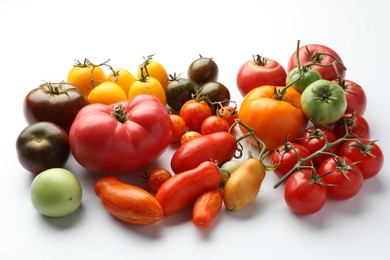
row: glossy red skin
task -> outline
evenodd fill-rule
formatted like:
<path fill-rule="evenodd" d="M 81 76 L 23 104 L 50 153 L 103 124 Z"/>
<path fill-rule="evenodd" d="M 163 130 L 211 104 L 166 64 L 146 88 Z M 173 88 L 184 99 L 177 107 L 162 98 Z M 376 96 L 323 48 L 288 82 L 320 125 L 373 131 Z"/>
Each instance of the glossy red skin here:
<path fill-rule="evenodd" d="M 346 141 L 342 146 L 340 150 L 340 155 L 348 158 L 357 163 L 358 168 L 360 169 L 363 176 L 363 179 L 367 179 L 371 178 L 375 176 L 379 173 L 383 166 L 384 162 L 384 157 L 383 153 L 381 149 L 376 142 L 373 142 L 368 139 L 364 138 L 356 138 L 358 139 Z M 356 140 L 361 141 L 366 145 L 369 147 L 361 146 Z"/>
<path fill-rule="evenodd" d="M 355 196 L 360 190 L 363 184 L 363 176 L 360 170 L 356 164 L 350 166 L 354 169 L 346 170 L 343 172 L 337 168 L 337 164 L 333 158 L 329 158 L 325 161 L 324 161 L 318 169 L 318 175 L 328 174 L 322 178 L 321 177 L 321 181 L 327 184 L 332 185 L 327 187 L 328 191 L 327 197 L 336 200 L 346 200 L 351 198 Z M 348 158 L 347 158 L 340 156 L 340 160 L 343 160 L 345 158 L 345 163 L 350 164 L 354 162 Z M 348 178 L 343 175 L 344 173 Z"/>
<path fill-rule="evenodd" d="M 201 126 L 203 122 L 207 117 L 212 115 L 212 110 L 210 106 L 207 102 L 203 101 L 197 101 L 193 99 L 190 100 L 184 103 L 180 110 L 179 114 L 184 120 L 186 124 L 189 131 L 195 131 L 200 132 Z"/>
<path fill-rule="evenodd" d="M 68 133 L 73 122 L 79 110 L 88 104 L 87 98 L 79 88 L 69 83 L 45 83 L 30 91 L 25 97 L 23 105 L 23 110 L 26 121 L 30 124 L 41 121 L 48 121 L 56 124 L 64 129 Z M 48 86 L 58 87 L 61 84 L 58 93 L 51 91 Z"/>
<path fill-rule="evenodd" d="M 346 127 L 345 129 L 346 125 L 348 129 L 349 137 L 357 137 L 370 138 L 370 128 L 368 123 L 364 117 L 357 114 L 354 115 L 350 113 L 345 113 L 343 117 L 338 120 L 334 123 L 332 127 L 332 131 L 340 138 L 344 136 L 346 133 Z"/>
<path fill-rule="evenodd" d="M 298 143 L 304 146 L 309 150 L 311 154 L 321 149 L 326 143 L 326 139 L 330 143 L 336 141 L 338 138 L 335 133 L 328 128 L 321 126 L 318 128 L 325 134 L 325 138 L 323 135 L 319 134 L 314 126 L 310 127 L 303 132 L 298 141 Z M 313 158 L 312 161 L 315 167 L 320 167 L 321 163 L 332 155 L 326 154 L 322 154 Z M 334 154 L 338 154 L 340 150 L 340 144 L 337 144 L 324 151 L 329 152 Z"/>
<path fill-rule="evenodd" d="M 201 132 L 199 132 L 203 135 L 205 135 L 217 132 L 228 132 L 229 130 L 229 126 L 228 122 L 224 119 L 215 115 L 211 115 L 204 120 L 201 126 Z"/>
<path fill-rule="evenodd" d="M 204 135 L 200 136 L 196 138 L 190 140 L 181 145 L 174 153 L 171 160 L 171 168 L 174 173 L 178 173 L 195 168 L 202 162 L 207 161 L 217 162 L 218 166 L 220 166 L 225 162 L 233 158 L 237 148 L 237 143 L 234 137 L 230 134 L 226 132 L 217 132 L 212 134 Z"/>
<path fill-rule="evenodd" d="M 222 176 L 217 167 L 212 161 L 205 161 L 194 168 L 177 174 L 165 181 L 158 190 L 155 197 L 162 207 L 163 208 L 164 216 L 170 215 L 182 209 L 195 200 L 199 196 L 206 191 L 217 187 L 220 183 L 222 179 Z"/>
<path fill-rule="evenodd" d="M 304 169 L 294 173 L 289 177 L 285 183 L 284 197 L 287 205 L 295 214 L 300 215 L 310 215 L 315 213 L 322 209 L 326 202 L 327 198 L 327 187 L 316 183 L 310 183 L 311 179 L 307 175 L 311 176 L 311 170 Z M 307 174 L 301 173 L 303 172 Z"/>
<path fill-rule="evenodd" d="M 236 81 L 239 91 L 242 96 L 245 96 L 248 92 L 254 88 L 265 85 L 284 86 L 287 74 L 286 70 L 280 64 L 280 63 L 274 60 L 268 59 L 264 65 L 258 65 L 253 59 L 244 63 L 240 68 L 238 72 Z"/>
<path fill-rule="evenodd" d="M 287 173 L 295 166 L 298 161 L 298 156 L 303 159 L 311 154 L 309 150 L 304 146 L 300 144 L 295 143 L 291 143 L 292 147 L 287 147 L 287 151 L 285 148 L 285 144 L 281 145 L 271 152 L 271 164 L 275 164 L 280 163 L 274 170 L 275 175 L 276 174 L 278 178 L 281 178 Z M 310 162 L 308 162 L 304 165 L 310 165 Z"/>
<path fill-rule="evenodd" d="M 165 107 L 158 99 L 151 95 L 145 95 L 141 94 L 132 99 L 117 103 L 112 105 L 96 104 L 91 104 L 83 108 L 76 117 L 69 134 L 70 144 L 71 150 L 76 161 L 91 172 L 101 173 L 120 174 L 131 173 L 141 169 L 153 162 L 164 152 L 170 143 L 171 131 L 171 120 Z M 116 107 L 120 105 L 124 106 L 124 110 L 128 112 L 127 119 L 123 124 L 111 115 Z"/>
<path fill-rule="evenodd" d="M 363 116 L 366 109 L 367 103 L 367 98 L 364 89 L 358 84 L 350 80 L 348 80 L 344 79 L 341 83 L 337 80 L 333 81 L 336 83 L 340 85 L 344 90 L 346 99 L 347 99 L 347 108 L 345 113 L 351 113 L 355 112 L 360 115 Z"/>
<path fill-rule="evenodd" d="M 338 53 L 337 53 L 332 49 L 326 46 L 318 44 L 309 44 L 299 48 L 299 55 L 300 65 L 303 66 L 310 62 L 311 62 L 311 58 L 313 54 L 317 51 L 318 52 L 323 52 L 331 54 L 335 56 L 339 61 L 343 62 L 341 58 Z M 338 78 L 333 66 L 328 66 L 324 67 L 316 65 L 311 67 L 316 70 L 321 74 L 322 78 L 330 81 L 334 80 Z M 296 59 L 296 51 L 294 51 L 290 58 L 288 62 L 287 69 L 288 72 L 294 68 L 298 66 Z M 334 60 L 333 58 L 327 55 L 321 55 L 322 59 L 320 63 L 323 65 L 331 64 Z M 337 64 L 337 68 L 339 72 L 342 79 L 345 77 L 345 69 L 339 64 Z"/>

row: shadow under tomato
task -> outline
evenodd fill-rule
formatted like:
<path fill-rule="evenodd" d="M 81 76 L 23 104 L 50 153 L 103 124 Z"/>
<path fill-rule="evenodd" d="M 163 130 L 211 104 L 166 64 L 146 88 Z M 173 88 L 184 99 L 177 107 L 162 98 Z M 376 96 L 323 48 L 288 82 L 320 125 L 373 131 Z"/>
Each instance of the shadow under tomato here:
<path fill-rule="evenodd" d="M 59 230 L 63 230 L 73 228 L 77 225 L 78 222 L 81 222 L 81 218 L 83 218 L 86 212 L 84 207 L 82 203 L 77 210 L 71 214 L 67 216 L 61 217 L 50 217 L 42 215 L 41 216 L 42 220 L 49 224 L 53 227 Z"/>

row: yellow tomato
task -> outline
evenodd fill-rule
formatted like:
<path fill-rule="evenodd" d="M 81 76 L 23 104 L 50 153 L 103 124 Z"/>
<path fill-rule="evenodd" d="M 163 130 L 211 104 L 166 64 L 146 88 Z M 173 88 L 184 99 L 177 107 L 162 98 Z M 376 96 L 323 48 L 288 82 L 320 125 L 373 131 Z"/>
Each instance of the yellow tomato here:
<path fill-rule="evenodd" d="M 143 75 L 145 76 L 149 76 L 157 79 L 161 84 L 164 89 L 166 88 L 169 83 L 168 74 L 166 70 L 161 63 L 151 60 L 153 56 L 154 55 L 149 55 L 146 59 L 144 63 L 139 67 L 137 75 L 137 79 L 142 79 Z M 145 68 L 146 66 L 146 71 L 145 69 L 143 73 L 141 70 L 141 67 Z"/>
<path fill-rule="evenodd" d="M 128 93 L 131 85 L 134 82 L 135 78 L 132 73 L 127 70 L 123 68 L 118 68 L 111 72 L 108 76 L 108 80 L 116 83 L 122 87 L 126 94 Z"/>
<path fill-rule="evenodd" d="M 102 83 L 97 86 L 89 93 L 88 98 L 89 103 L 101 103 L 109 105 L 120 101 L 127 100 L 127 96 L 122 87 L 116 83 L 111 81 L 107 81 Z"/>
<path fill-rule="evenodd" d="M 166 105 L 166 96 L 165 91 L 161 84 L 156 78 L 151 77 L 147 77 L 140 80 L 135 80 L 132 84 L 129 91 L 128 95 L 128 99 L 131 99 L 140 94 L 149 94 L 154 96 L 161 101 L 164 106 Z"/>
<path fill-rule="evenodd" d="M 104 71 L 101 67 L 93 65 L 90 61 L 86 59 L 83 63 L 77 62 L 74 66 L 69 72 L 67 78 L 67 82 L 75 85 L 80 88 L 85 95 L 88 96 L 92 89 L 103 82 L 107 81 L 106 75 Z"/>

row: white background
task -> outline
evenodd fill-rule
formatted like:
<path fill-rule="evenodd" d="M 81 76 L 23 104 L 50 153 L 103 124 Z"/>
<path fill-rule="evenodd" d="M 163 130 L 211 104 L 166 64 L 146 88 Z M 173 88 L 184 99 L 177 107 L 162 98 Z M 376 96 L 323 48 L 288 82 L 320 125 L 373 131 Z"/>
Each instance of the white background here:
<path fill-rule="evenodd" d="M 220 69 L 219 81 L 228 86 L 234 98 L 240 102 L 235 80 L 239 66 L 258 53 L 276 60 L 286 67 L 288 59 L 295 49 L 297 40 L 301 39 L 301 44 L 316 43 L 328 45 L 341 55 L 347 68 L 347 78 L 361 84 L 367 92 L 368 104 L 365 116 L 371 127 L 372 139 L 378 139 L 386 157 L 390 148 L 388 111 L 389 101 L 388 65 L 390 40 L 388 29 L 390 22 L 388 1 L 246 1 L 168 1 L 100 1 L 42 1 L 2 0 L 0 4 L 0 20 L 1 122 L 1 167 L 0 194 L 1 205 L 0 236 L 0 259 L 211 259 L 245 257 L 249 259 L 389 259 L 390 184 L 389 167 L 387 162 L 378 176 L 365 182 L 361 192 L 351 200 L 340 202 L 330 201 L 317 215 L 298 217 L 291 213 L 284 202 L 281 189 L 272 189 L 276 179 L 271 172 L 267 175 L 258 198 L 250 207 L 235 213 L 223 210 L 211 229 L 206 231 L 195 228 L 190 219 L 190 209 L 167 218 L 154 225 L 141 227 L 123 224 L 112 217 L 104 210 L 92 187 L 97 179 L 72 160 L 66 165 L 80 178 L 84 193 L 82 206 L 74 215 L 59 219 L 46 218 L 37 213 L 30 203 L 29 189 L 33 176 L 19 165 L 16 156 L 15 143 L 17 136 L 26 125 L 22 112 L 22 102 L 26 94 L 45 80 L 53 82 L 64 80 L 74 61 L 87 58 L 96 63 L 110 59 L 113 67 L 125 67 L 135 74 L 143 56 L 156 53 L 155 60 L 163 64 L 170 73 L 186 73 L 187 67 L 199 54 L 214 58 Z M 168 167 L 172 150 L 168 150 L 157 162 L 159 166 Z M 139 174 L 125 179 L 134 183 L 140 180 Z"/>

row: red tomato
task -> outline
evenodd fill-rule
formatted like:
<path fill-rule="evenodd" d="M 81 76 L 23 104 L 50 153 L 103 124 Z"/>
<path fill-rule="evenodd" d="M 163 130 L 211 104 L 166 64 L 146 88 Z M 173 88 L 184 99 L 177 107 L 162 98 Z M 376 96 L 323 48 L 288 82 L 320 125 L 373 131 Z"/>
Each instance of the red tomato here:
<path fill-rule="evenodd" d="M 370 128 L 368 123 L 365 119 L 365 118 L 355 113 L 347 113 L 345 114 L 344 114 L 342 118 L 341 118 L 335 122 L 332 129 L 335 134 L 340 138 L 346 135 L 346 128 L 347 127 L 349 135 L 349 137 L 358 137 L 369 138 L 370 136 Z"/>
<path fill-rule="evenodd" d="M 171 131 L 171 121 L 168 113 L 165 107 L 158 99 L 151 95 L 145 95 L 141 94 L 132 99 L 111 105 L 97 104 L 91 104 L 84 107 L 77 115 L 71 128 L 69 136 L 70 145 L 72 153 L 77 162 L 87 169 L 93 172 L 117 174 L 134 172 L 155 161 L 166 149 L 170 143 Z"/>
<path fill-rule="evenodd" d="M 228 122 L 224 119 L 215 115 L 211 115 L 204 120 L 201 126 L 201 132 L 199 132 L 203 135 L 205 135 L 217 132 L 228 132 L 229 130 L 229 126 Z"/>
<path fill-rule="evenodd" d="M 365 138 L 357 138 L 354 140 L 349 140 L 345 142 L 341 148 L 340 153 L 341 156 L 345 156 L 353 161 L 359 163 L 356 164 L 360 169 L 364 179 L 370 178 L 378 174 L 382 168 L 384 161 L 384 157 L 383 153 L 381 149 L 375 141 L 371 141 Z"/>
<path fill-rule="evenodd" d="M 322 182 L 330 186 L 327 186 L 328 192 L 327 196 L 332 199 L 339 200 L 344 200 L 349 199 L 355 196 L 360 190 L 362 186 L 363 182 L 363 176 L 360 170 L 355 163 L 348 158 L 340 156 L 341 157 L 333 157 L 329 158 L 321 164 L 318 170 L 318 175 L 325 175 L 321 179 Z"/>
<path fill-rule="evenodd" d="M 284 86 L 287 74 L 285 69 L 278 62 L 274 60 L 265 58 L 259 55 L 255 55 L 252 60 L 250 60 L 244 63 L 239 70 L 237 76 L 237 85 L 240 92 L 242 96 L 245 96 L 248 92 L 254 88 L 265 85 Z"/>
<path fill-rule="evenodd" d="M 198 101 L 194 99 L 192 99 L 184 103 L 180 110 L 180 115 L 184 120 L 188 128 L 188 130 L 198 131 L 199 132 L 201 128 L 201 126 L 203 122 L 207 117 L 212 115 L 212 110 L 210 106 L 207 102 L 203 101 Z"/>
<path fill-rule="evenodd" d="M 170 114 L 170 118 L 172 123 L 172 128 L 171 141 L 172 143 L 177 142 L 179 142 L 184 134 L 186 133 L 187 129 L 186 123 L 185 122 L 183 118 L 178 115 L 174 114 Z"/>
<path fill-rule="evenodd" d="M 154 168 L 146 173 L 146 183 L 149 188 L 153 191 L 157 191 L 162 184 L 168 179 L 172 176 L 170 172 L 167 169 L 159 167 L 158 168 Z"/>
<path fill-rule="evenodd" d="M 281 145 L 274 150 L 271 154 L 271 163 L 278 166 L 274 169 L 274 173 L 280 178 L 281 178 L 293 168 L 297 163 L 300 157 L 302 159 L 310 155 L 310 151 L 302 145 L 295 143 L 288 143 Z M 310 162 L 308 162 L 304 165 L 310 165 Z"/>
<path fill-rule="evenodd" d="M 229 106 L 225 106 L 219 109 L 218 108 L 216 115 L 224 119 L 228 122 L 229 126 L 229 127 L 233 125 L 238 117 L 238 111 L 236 107 Z"/>
<path fill-rule="evenodd" d="M 326 46 L 317 44 L 309 44 L 299 48 L 299 57 L 300 65 L 303 66 L 310 64 L 314 64 L 310 68 L 317 70 L 321 75 L 323 79 L 329 80 L 333 80 L 338 79 L 338 75 L 335 69 L 331 64 L 336 62 L 336 66 L 339 74 L 342 79 L 345 77 L 345 73 L 346 69 L 343 64 L 343 62 L 339 55 L 332 49 Z M 293 69 L 298 66 L 296 56 L 296 50 L 289 59 L 287 67 L 287 71 L 291 71 Z"/>
<path fill-rule="evenodd" d="M 213 188 L 201 194 L 196 200 L 193 207 L 193 212 L 192 219 L 195 226 L 202 229 L 206 229 L 210 227 L 214 218 L 218 216 L 220 212 L 222 207 L 223 197 L 222 190 L 218 188 Z"/>
<path fill-rule="evenodd" d="M 330 143 L 335 141 L 338 139 L 335 133 L 334 133 L 328 128 L 321 126 L 317 127 L 313 126 L 305 130 L 302 134 L 298 140 L 298 143 L 306 147 L 310 152 L 312 154 L 321 149 L 325 145 L 327 140 Z M 320 156 L 314 157 L 312 161 L 315 167 L 320 167 L 321 163 L 332 155 L 326 154 L 321 154 Z M 340 144 L 337 144 L 324 151 L 326 152 L 335 154 L 339 154 L 338 153 L 340 149 Z"/>
<path fill-rule="evenodd" d="M 335 80 L 334 82 L 340 85 L 344 90 L 345 95 L 347 102 L 347 108 L 345 113 L 351 113 L 355 112 L 361 116 L 363 115 L 366 109 L 367 104 L 367 100 L 365 92 L 363 88 L 358 84 L 350 80 L 343 79 L 340 83 L 339 80 Z"/>
<path fill-rule="evenodd" d="M 325 205 L 327 198 L 327 187 L 319 184 L 311 179 L 312 171 L 308 169 L 302 169 L 304 170 L 297 171 L 290 176 L 285 183 L 284 196 L 287 205 L 295 214 L 302 215 L 308 215 L 313 214 L 319 211 Z"/>

